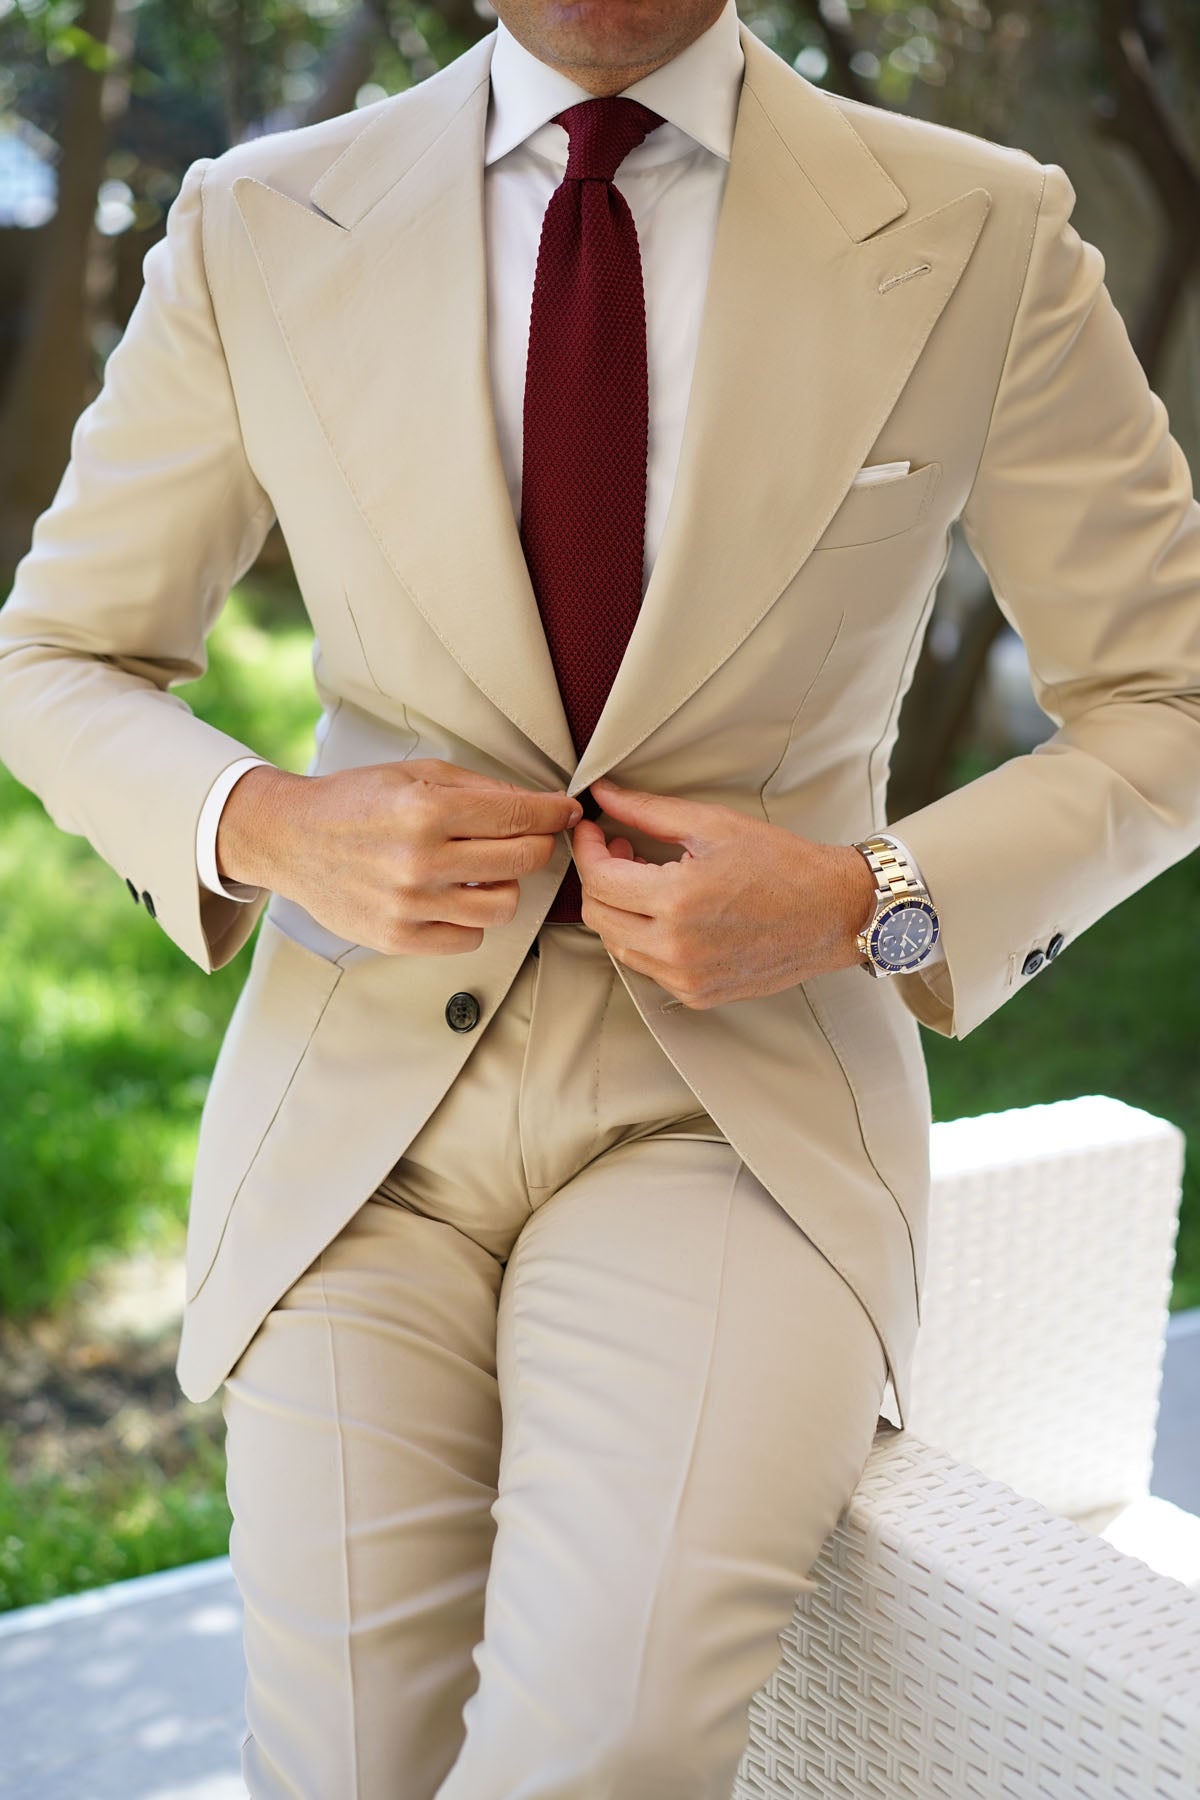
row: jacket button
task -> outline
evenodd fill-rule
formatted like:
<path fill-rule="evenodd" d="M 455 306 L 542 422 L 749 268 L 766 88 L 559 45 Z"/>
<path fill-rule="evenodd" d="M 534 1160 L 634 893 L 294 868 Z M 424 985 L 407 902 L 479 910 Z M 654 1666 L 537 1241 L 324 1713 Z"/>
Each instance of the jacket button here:
<path fill-rule="evenodd" d="M 135 884 L 129 878 L 125 878 L 125 884 L 132 898 L 135 903 L 140 903 L 140 896 Z"/>
<path fill-rule="evenodd" d="M 144 891 L 141 896 L 142 902 L 149 914 L 152 918 L 156 917 L 156 908 L 150 893 Z"/>
<path fill-rule="evenodd" d="M 1051 939 L 1046 948 L 1046 960 L 1053 960 L 1059 953 L 1063 947 L 1065 940 L 1061 933 L 1056 933 Z"/>
<path fill-rule="evenodd" d="M 477 998 L 469 992 L 457 992 L 451 996 L 446 1005 L 445 1016 L 451 1029 L 461 1032 L 470 1031 L 477 1025 L 480 1015 L 480 1007 Z"/>
<path fill-rule="evenodd" d="M 1041 968 L 1045 960 L 1045 956 L 1042 950 L 1036 948 L 1027 955 L 1022 966 L 1022 975 L 1031 976 Z"/>

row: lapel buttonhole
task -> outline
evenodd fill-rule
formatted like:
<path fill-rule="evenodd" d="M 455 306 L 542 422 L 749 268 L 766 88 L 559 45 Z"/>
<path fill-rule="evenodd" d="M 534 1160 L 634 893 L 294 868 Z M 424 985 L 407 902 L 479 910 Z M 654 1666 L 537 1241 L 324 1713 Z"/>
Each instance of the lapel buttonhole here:
<path fill-rule="evenodd" d="M 889 277 L 878 285 L 878 291 L 882 293 L 892 287 L 913 277 L 930 271 L 932 266 L 928 261 L 914 266 L 898 274 Z"/>

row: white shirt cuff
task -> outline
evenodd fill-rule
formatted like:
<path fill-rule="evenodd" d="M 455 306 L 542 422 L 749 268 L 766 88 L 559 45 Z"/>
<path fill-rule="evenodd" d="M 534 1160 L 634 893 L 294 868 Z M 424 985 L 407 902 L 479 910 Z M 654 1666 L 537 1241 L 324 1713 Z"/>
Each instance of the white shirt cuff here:
<path fill-rule="evenodd" d="M 196 863 L 199 882 L 211 892 L 236 901 L 247 902 L 256 899 L 262 890 L 256 886 L 225 881 L 219 874 L 216 853 L 217 830 L 222 811 L 229 794 L 243 773 L 256 766 L 271 766 L 265 758 L 245 757 L 231 764 L 218 776 L 209 791 L 199 815 L 196 839 Z"/>
<path fill-rule="evenodd" d="M 929 954 L 916 969 L 906 972 L 912 974 L 924 973 L 945 960 L 945 953 L 940 934 L 938 940 Z M 925 882 L 915 857 L 899 837 L 893 832 L 888 831 L 887 835 L 898 845 L 905 859 L 919 880 Z M 936 907 L 936 896 L 930 895 Z"/>

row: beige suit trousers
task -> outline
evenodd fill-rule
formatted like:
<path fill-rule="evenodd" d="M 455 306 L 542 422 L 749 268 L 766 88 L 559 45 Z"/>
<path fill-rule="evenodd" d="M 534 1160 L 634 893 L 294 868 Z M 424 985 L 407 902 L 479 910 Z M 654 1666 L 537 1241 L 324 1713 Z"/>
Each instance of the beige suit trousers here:
<path fill-rule="evenodd" d="M 748 1704 L 781 1658 L 780 1638 L 821 1548 L 860 1479 L 874 1439 L 887 1371 L 880 1341 L 855 1294 L 741 1161 L 646 1028 L 598 937 L 583 924 L 547 924 L 456 1081 L 386 1179 L 267 1316 L 224 1384 L 233 1568 L 244 1601 L 247 1678 L 243 1773 L 252 1800 L 726 1800 L 748 1735 Z M 468 965 L 447 960 L 447 977 L 469 987 Z"/>

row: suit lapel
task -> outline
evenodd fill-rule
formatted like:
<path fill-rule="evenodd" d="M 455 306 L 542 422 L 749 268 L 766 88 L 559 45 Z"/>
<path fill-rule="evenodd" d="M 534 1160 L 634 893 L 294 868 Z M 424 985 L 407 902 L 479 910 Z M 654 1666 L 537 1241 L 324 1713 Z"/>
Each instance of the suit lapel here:
<path fill-rule="evenodd" d="M 846 494 L 970 257 L 991 199 L 977 186 L 924 216 L 876 236 L 908 203 L 832 99 L 799 77 L 742 24 L 745 72 L 673 496 L 648 591 L 605 708 L 578 766 L 504 479 L 490 395 L 483 204 L 483 143 L 493 33 L 417 88 L 388 103 L 314 184 L 305 203 L 245 176 L 233 188 L 295 364 L 347 483 L 405 592 L 477 686 L 547 756 L 574 793 L 623 760 L 735 651 L 799 569 Z"/>
<path fill-rule="evenodd" d="M 232 185 L 284 335 L 334 457 L 381 549 L 412 603 L 477 686 L 547 757 L 565 779 L 577 762 L 500 460 L 490 389 L 482 171 L 492 33 L 436 75 L 380 106 L 377 118 L 318 179 L 303 203 L 247 176 Z"/>
<path fill-rule="evenodd" d="M 627 652 L 569 790 L 574 793 L 623 760 L 736 650 L 793 578 L 828 524 L 871 448 L 970 255 L 991 200 L 976 187 L 934 212 L 876 238 L 871 235 L 906 211 L 907 201 L 830 98 L 804 81 L 743 25 L 744 80 L 716 237 L 676 480 L 658 555 Z M 921 264 L 928 270 L 880 291 L 887 278 Z"/>

